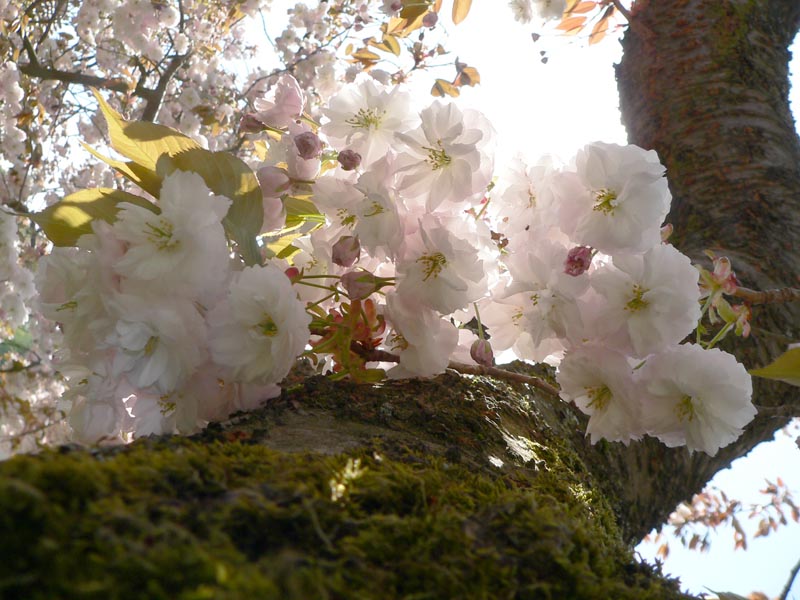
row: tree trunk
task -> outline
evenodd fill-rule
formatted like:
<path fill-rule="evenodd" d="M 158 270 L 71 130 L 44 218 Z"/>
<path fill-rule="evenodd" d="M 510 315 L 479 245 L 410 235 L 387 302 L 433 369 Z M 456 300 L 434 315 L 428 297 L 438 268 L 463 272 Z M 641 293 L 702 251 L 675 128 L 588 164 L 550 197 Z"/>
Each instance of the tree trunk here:
<path fill-rule="evenodd" d="M 794 393 L 784 385 L 756 383 L 756 401 L 763 409 L 741 440 L 713 457 L 668 449 L 657 442 L 589 445 L 584 436 L 585 419 L 575 408 L 521 385 L 448 374 L 431 381 L 390 382 L 370 388 L 313 377 L 299 382 L 268 407 L 192 438 L 145 439 L 128 447 L 87 451 L 67 448 L 0 464 L 0 596 L 35 598 L 680 598 L 678 589 L 633 560 L 628 544 L 661 523 L 678 502 L 697 492 L 712 475 L 771 434 L 800 409 Z M 787 47 L 800 24 L 800 3 L 777 0 L 640 0 L 635 6 L 618 74 L 623 114 L 633 144 L 656 149 L 669 170 L 677 246 L 698 260 L 706 247 L 730 257 L 744 284 L 761 289 L 797 284 L 800 258 L 792 251 L 800 240 L 800 149 L 788 106 Z M 753 312 L 758 332 L 745 342 L 737 341 L 737 354 L 749 366 L 763 365 L 798 337 L 798 310 L 784 306 Z"/>
<path fill-rule="evenodd" d="M 623 58 L 617 68 L 620 105 L 630 143 L 656 150 L 666 167 L 673 199 L 669 220 L 675 227 L 673 243 L 699 263 L 709 263 L 702 253 L 707 249 L 730 258 L 743 286 L 761 290 L 797 286 L 800 276 L 800 146 L 789 105 L 788 48 L 800 26 L 800 3 L 781 0 L 638 0 L 631 13 L 632 23 L 623 40 Z M 623 460 L 632 465 L 637 483 L 633 505 L 640 519 L 632 518 L 628 532 L 634 537 L 647 532 L 675 504 L 700 488 L 712 475 L 768 438 L 792 416 L 800 415 L 800 398 L 793 387 L 754 378 L 754 400 L 760 412 L 741 439 L 720 451 L 716 457 L 672 451 L 642 453 L 635 446 Z M 726 346 L 749 368 L 764 366 L 800 338 L 800 311 L 796 305 L 753 307 L 753 336 Z"/>

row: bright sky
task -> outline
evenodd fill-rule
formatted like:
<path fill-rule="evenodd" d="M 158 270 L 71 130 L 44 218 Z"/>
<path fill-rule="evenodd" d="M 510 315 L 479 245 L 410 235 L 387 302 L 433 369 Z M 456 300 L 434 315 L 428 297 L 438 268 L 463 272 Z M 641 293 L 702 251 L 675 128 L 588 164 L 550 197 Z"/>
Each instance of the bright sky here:
<path fill-rule="evenodd" d="M 482 85 L 463 89 L 458 105 L 482 110 L 497 129 L 499 151 L 497 164 L 501 165 L 518 151 L 532 160 L 548 152 L 568 160 L 584 143 L 598 140 L 625 144 L 626 136 L 620 121 L 613 65 L 622 55 L 617 41 L 609 40 L 591 48 L 544 37 L 534 43 L 531 37 L 532 27 L 517 24 L 503 1 L 481 0 L 474 3 L 467 19 L 456 28 L 444 17 L 449 36 L 445 46 L 463 61 L 479 69 Z M 733 551 L 732 531 L 721 531 L 712 543 L 712 550 L 706 554 L 682 549 L 678 541 L 672 544 L 664 571 L 681 578 L 688 592 L 726 591 L 744 595 L 757 590 L 775 599 L 781 593 L 791 569 L 800 558 L 800 525 L 793 524 L 766 538 L 750 540 L 749 551 Z M 746 504 L 762 501 L 757 491 L 764 483 L 764 479 L 782 477 L 800 500 L 800 453 L 793 438 L 779 434 L 776 442 L 761 445 L 749 456 L 736 462 L 734 467 L 717 475 L 712 482 Z M 285 9 L 294 3 L 287 0 L 274 0 L 269 29 L 274 36 L 280 34 Z M 424 97 L 428 93 L 433 80 L 424 74 L 411 86 Z M 655 546 L 640 545 L 637 549 L 645 559 L 655 556 Z M 800 600 L 800 583 L 798 579 L 789 596 L 790 600 Z M 794 105 L 800 107 L 800 87 L 799 83 L 793 90 Z M 541 62 L 541 50 L 549 51 L 547 65 Z M 796 66 L 794 79 L 800 82 L 800 66 Z M 453 77 L 451 68 L 441 77 Z M 756 523 L 744 527 L 754 532 Z"/>

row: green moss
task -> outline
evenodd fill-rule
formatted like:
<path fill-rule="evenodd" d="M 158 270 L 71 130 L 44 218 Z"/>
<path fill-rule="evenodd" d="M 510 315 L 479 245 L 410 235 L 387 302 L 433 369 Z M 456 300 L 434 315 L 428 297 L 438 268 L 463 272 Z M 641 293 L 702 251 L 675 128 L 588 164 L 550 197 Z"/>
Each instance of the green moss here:
<path fill-rule="evenodd" d="M 675 586 L 635 562 L 619 536 L 610 507 L 564 439 L 538 431 L 535 422 L 558 404 L 535 401 L 498 383 L 447 377 L 438 381 L 373 390 L 315 380 L 303 384 L 282 404 L 242 419 L 233 429 L 217 426 L 192 439 L 145 439 L 125 448 L 90 452 L 73 450 L 18 457 L 0 465 L 0 598 L 234 599 L 391 598 L 649 599 L 682 597 Z M 288 407 L 303 397 L 305 410 L 334 415 L 338 427 L 345 430 L 358 422 L 361 439 L 356 447 L 337 453 L 278 452 L 263 445 L 299 414 Z M 507 462 L 501 470 L 488 464 L 484 450 Z M 511 439 L 528 460 L 517 459 L 503 441 Z M 481 435 L 481 444 L 465 438 Z"/>

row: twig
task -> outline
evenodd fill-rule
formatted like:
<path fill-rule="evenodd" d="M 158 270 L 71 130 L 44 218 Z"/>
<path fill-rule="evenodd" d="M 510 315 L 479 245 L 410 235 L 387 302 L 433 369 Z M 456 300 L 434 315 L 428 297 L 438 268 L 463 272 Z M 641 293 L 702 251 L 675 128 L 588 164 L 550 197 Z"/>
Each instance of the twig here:
<path fill-rule="evenodd" d="M 559 390 L 541 379 L 536 377 L 512 372 L 496 367 L 492 367 L 480 365 L 472 365 L 451 361 L 447 367 L 463 374 L 483 375 L 492 377 L 503 380 L 529 384 L 555 397 L 559 397 Z"/>
<path fill-rule="evenodd" d="M 790 576 L 778 600 L 787 600 L 793 583 L 797 575 L 800 570 L 800 560 L 791 571 Z"/>
<path fill-rule="evenodd" d="M 741 298 L 752 305 L 760 304 L 781 303 L 800 301 L 800 289 L 796 288 L 787 288 L 758 291 L 738 286 L 733 295 L 737 297 Z"/>

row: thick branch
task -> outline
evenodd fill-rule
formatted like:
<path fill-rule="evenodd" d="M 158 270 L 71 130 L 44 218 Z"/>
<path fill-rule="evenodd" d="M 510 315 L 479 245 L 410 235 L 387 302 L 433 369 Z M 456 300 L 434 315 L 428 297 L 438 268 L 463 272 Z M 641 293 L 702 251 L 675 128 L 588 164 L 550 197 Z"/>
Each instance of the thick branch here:
<path fill-rule="evenodd" d="M 64 82 L 68 84 L 77 84 L 124 93 L 129 93 L 130 85 L 126 80 L 119 78 L 104 78 L 83 73 L 66 71 L 43 66 L 39 61 L 34 49 L 28 38 L 24 35 L 22 39 L 29 62 L 28 64 L 19 66 L 19 70 L 27 76 L 44 80 L 55 80 Z"/>

